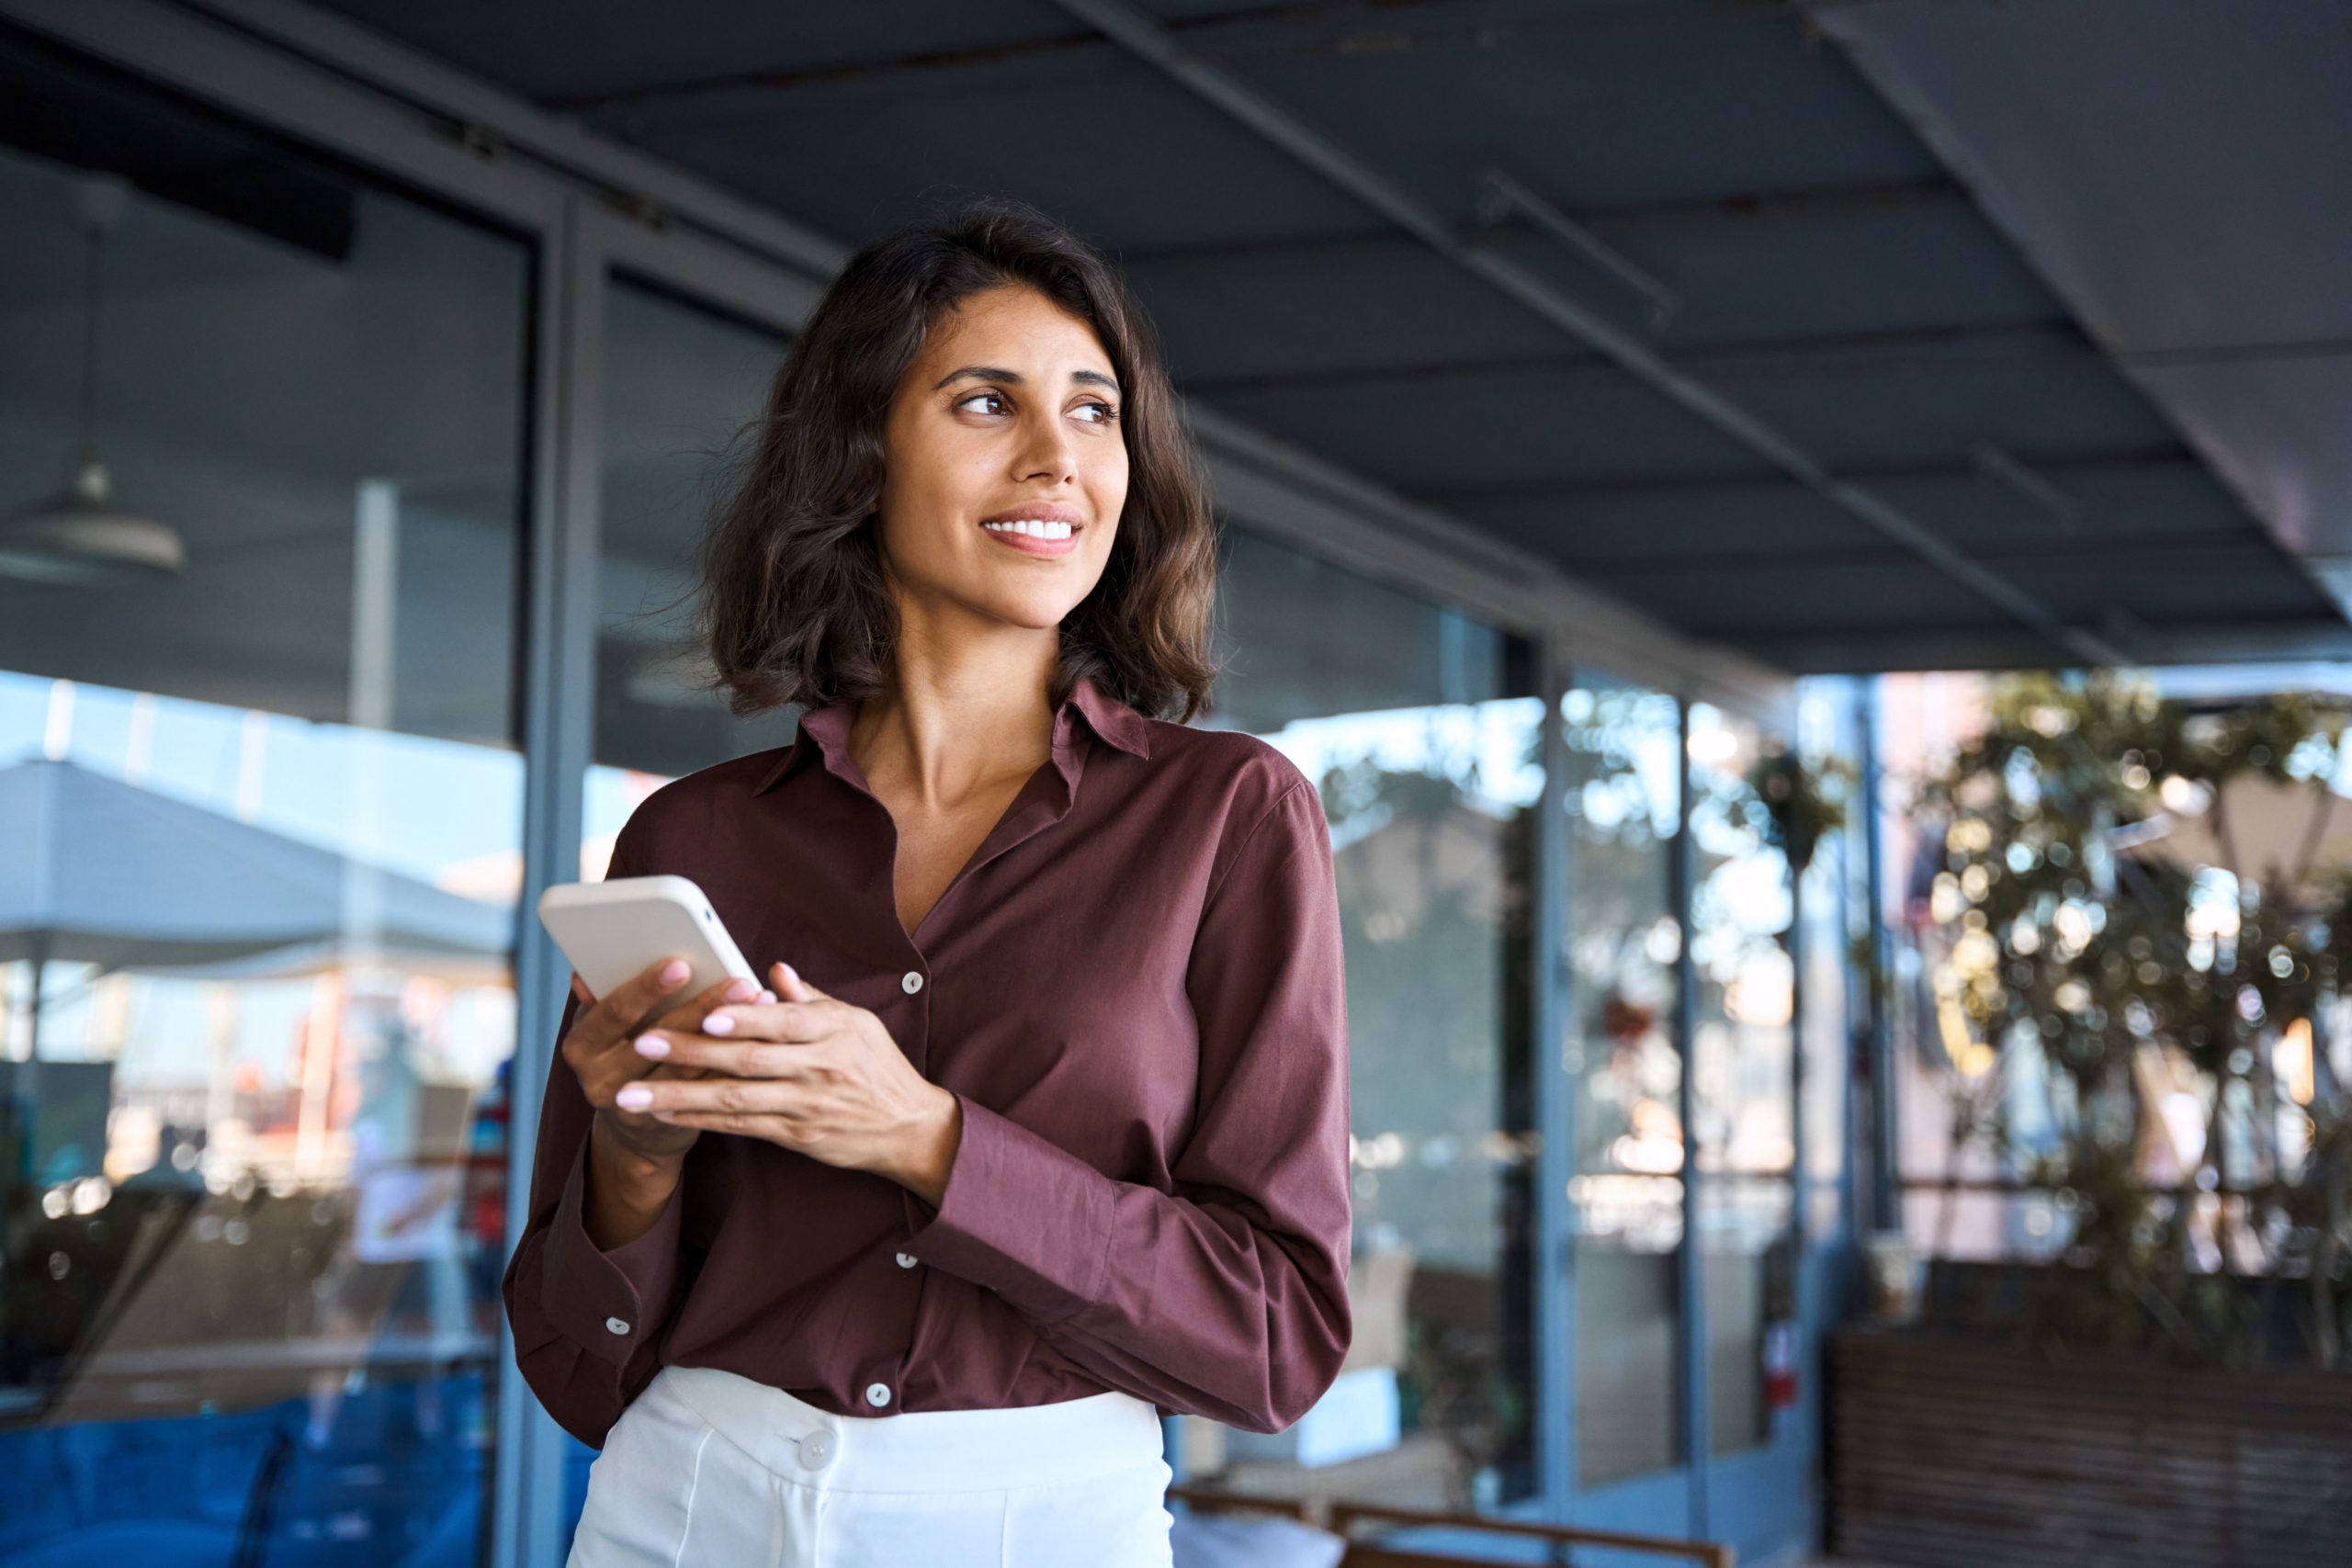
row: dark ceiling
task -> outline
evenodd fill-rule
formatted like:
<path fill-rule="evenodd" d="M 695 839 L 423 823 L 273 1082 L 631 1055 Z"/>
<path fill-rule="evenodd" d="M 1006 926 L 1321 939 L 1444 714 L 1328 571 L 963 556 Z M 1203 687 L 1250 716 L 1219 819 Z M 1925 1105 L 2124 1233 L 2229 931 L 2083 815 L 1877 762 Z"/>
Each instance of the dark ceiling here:
<path fill-rule="evenodd" d="M 1794 671 L 2079 662 L 2102 651 L 2144 660 L 2352 647 L 2331 600 L 2096 344 L 1923 141 L 1795 6 L 1774 0 L 1401 0 L 1249 6 L 1158 0 L 1131 11 L 1186 57 L 1337 146 L 1444 226 L 1421 234 L 1066 6 L 1035 0 L 786 6 L 734 0 L 333 0 L 328 7 L 852 245 L 947 197 L 991 191 L 1027 197 L 1117 255 L 1149 304 L 1187 396 L 1534 552 L 1681 630 Z M 1497 257 L 1783 445 L 1767 453 L 1494 282 L 1464 257 Z M 1600 255 L 1480 195 L 1497 169 L 1607 248 Z"/>

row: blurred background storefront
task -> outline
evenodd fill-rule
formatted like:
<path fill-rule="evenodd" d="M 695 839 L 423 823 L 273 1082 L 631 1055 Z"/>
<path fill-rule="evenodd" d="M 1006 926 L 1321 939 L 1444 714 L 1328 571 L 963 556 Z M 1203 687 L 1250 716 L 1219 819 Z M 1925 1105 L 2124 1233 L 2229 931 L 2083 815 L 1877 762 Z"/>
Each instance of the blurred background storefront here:
<path fill-rule="evenodd" d="M 925 184 L 924 146 L 987 132 L 986 93 L 876 100 L 882 146 L 762 144 L 723 107 L 665 120 L 625 79 L 529 82 L 544 28 L 601 25 L 552 6 L 469 25 L 456 7 L 399 7 L 0 3 L 0 466 L 16 529 L 0 557 L 0 1556 L 15 1562 L 558 1562 L 591 1456 L 546 1420 L 513 1371 L 497 1292 L 568 970 L 526 912 L 548 883 L 601 875 L 615 829 L 663 781 L 793 738 L 794 713 L 740 722 L 696 692 L 684 615 L 695 529 L 739 460 L 770 374 L 843 248 Z M 1493 301 L 1383 316 L 1435 281 L 1387 253 L 1321 250 L 1296 227 L 1340 220 L 1277 189 L 1252 236 L 1163 165 L 1142 213 L 1082 163 L 1082 104 L 1016 150 L 1038 194 L 1102 189 L 1083 220 L 1116 226 L 1197 411 L 1224 513 L 1219 724 L 1265 736 L 1317 781 L 1332 832 L 1351 981 L 1357 1346 L 1325 1404 L 1279 1437 L 1171 1422 L 1179 1474 L 1272 1495 L 1369 1498 L 1736 1541 L 1746 1562 L 1794 1562 L 1820 1535 L 1820 1336 L 1849 1301 L 1856 1221 L 1887 1132 L 1867 1090 L 1872 874 L 1868 825 L 1793 816 L 1781 782 L 1867 767 L 1883 642 L 1824 625 L 1880 623 L 2002 660 L 2021 656 L 1938 615 L 1910 558 L 1822 567 L 1812 612 L 1762 591 L 1733 555 L 1668 580 L 1697 506 L 1781 517 L 1722 427 L 1660 434 L 1599 389 L 1552 398 L 1536 378 L 1590 377 L 1610 350 L 1536 354 Z M 1561 215 L 1501 183 L 1510 253 L 1545 299 L 1636 280 L 1609 319 L 1663 319 L 1659 286 L 1609 246 L 1526 260 Z M 1881 195 L 1794 216 L 1925 224 L 1871 244 L 1974 244 L 1907 152 L 1843 171 Z M 1901 130 L 1780 16 L 1756 49 L 1857 141 Z M 1784 404 L 1798 428 L 1865 428 L 1897 482 L 1949 481 L 1860 367 L 1840 407 Z M 2025 341 L 1973 317 L 2043 308 L 2030 283 L 1987 261 L 1901 352 Z M 1895 306 L 1825 285 L 1821 299 L 1707 300 L 1852 342 L 1785 353 L 1884 351 Z M 810 80 L 859 100 L 850 23 L 817 14 L 784 23 Z M 2075 446 L 2155 441 L 2120 384 L 2074 392 Z M 807 201 L 754 199 L 722 167 L 808 157 Z M 1777 226 L 1736 236 L 1768 247 L 1712 280 L 1806 274 L 1800 241 Z M 1980 365 L 1941 370 L 1987 423 L 2028 382 Z M 1589 573 L 1536 547 L 1537 509 L 1571 496 Z M 2324 619 L 2290 583 L 2247 578 L 2249 611 Z M 1241 293 L 1183 280 L 1233 253 L 1266 269 Z M 721 51 L 761 31 L 743 6 L 694 23 Z M 1242 346 L 1202 367 L 1184 350 L 1214 315 Z M 981 64 L 992 26 L 927 21 Z M 1670 251 L 1710 200 L 1654 221 Z M 1416 423 L 1442 392 L 1458 423 Z"/>

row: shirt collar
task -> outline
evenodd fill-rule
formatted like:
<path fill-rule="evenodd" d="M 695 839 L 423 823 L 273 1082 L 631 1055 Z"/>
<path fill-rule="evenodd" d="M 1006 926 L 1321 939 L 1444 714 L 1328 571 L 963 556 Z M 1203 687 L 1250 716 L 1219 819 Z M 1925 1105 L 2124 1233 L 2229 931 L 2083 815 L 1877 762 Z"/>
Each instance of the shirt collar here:
<path fill-rule="evenodd" d="M 1075 767 L 1071 735 L 1074 718 L 1081 716 L 1093 734 L 1106 742 L 1141 759 L 1150 755 L 1147 720 L 1137 711 L 1099 685 L 1090 675 L 1080 675 L 1056 714 L 1051 743 L 1053 759 L 1068 779 Z M 864 699 L 840 698 L 803 713 L 795 742 L 784 748 L 752 790 L 755 795 L 766 792 L 809 760 L 822 756 L 838 771 L 847 757 L 847 739 Z"/>

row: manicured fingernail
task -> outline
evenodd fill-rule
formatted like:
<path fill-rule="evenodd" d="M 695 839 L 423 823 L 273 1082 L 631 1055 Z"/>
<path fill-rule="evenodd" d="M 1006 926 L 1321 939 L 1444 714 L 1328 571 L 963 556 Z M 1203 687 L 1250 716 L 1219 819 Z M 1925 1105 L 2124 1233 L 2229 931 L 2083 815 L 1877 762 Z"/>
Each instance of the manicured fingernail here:
<path fill-rule="evenodd" d="M 652 1092 L 649 1087 L 638 1084 L 624 1086 L 616 1095 L 616 1104 L 624 1110 L 639 1111 L 646 1109 L 651 1103 Z"/>
<path fill-rule="evenodd" d="M 649 1033 L 637 1038 L 634 1048 L 642 1055 L 658 1059 L 667 1056 L 672 1049 L 670 1043 L 662 1035 Z"/>
<path fill-rule="evenodd" d="M 705 1021 L 704 1032 L 710 1034 L 725 1036 L 731 1033 L 736 1026 L 734 1018 L 722 1013 L 715 1013 L 708 1016 Z"/>
<path fill-rule="evenodd" d="M 753 980 L 739 980 L 727 988 L 727 999 L 731 1002 L 747 1002 L 760 994 L 759 981 Z"/>
<path fill-rule="evenodd" d="M 758 1000 L 763 1003 L 773 1004 L 778 999 L 772 990 L 763 989 L 758 994 Z"/>
<path fill-rule="evenodd" d="M 674 984 L 684 980 L 690 972 L 690 965 L 684 959 L 673 959 L 663 967 L 661 976 L 664 982 Z"/>
<path fill-rule="evenodd" d="M 650 1112 L 653 1118 L 666 1122 L 674 1121 L 677 1113 L 671 1111 L 662 1110 Z"/>

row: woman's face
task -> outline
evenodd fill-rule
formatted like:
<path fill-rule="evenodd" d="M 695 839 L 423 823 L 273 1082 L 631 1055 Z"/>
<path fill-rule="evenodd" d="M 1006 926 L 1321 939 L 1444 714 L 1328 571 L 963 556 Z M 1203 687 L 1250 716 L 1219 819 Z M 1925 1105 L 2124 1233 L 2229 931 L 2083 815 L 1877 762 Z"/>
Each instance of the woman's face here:
<path fill-rule="evenodd" d="M 972 296 L 941 318 L 898 389 L 888 416 L 878 525 L 883 560 L 907 611 L 956 613 L 1035 629 L 1054 628 L 1093 588 L 1104 570 L 1126 494 L 1129 456 L 1116 417 L 1124 402 L 1107 355 L 1091 327 L 1026 286 L 1007 286 Z M 1026 530 L 989 527 L 998 519 L 1026 522 Z"/>

